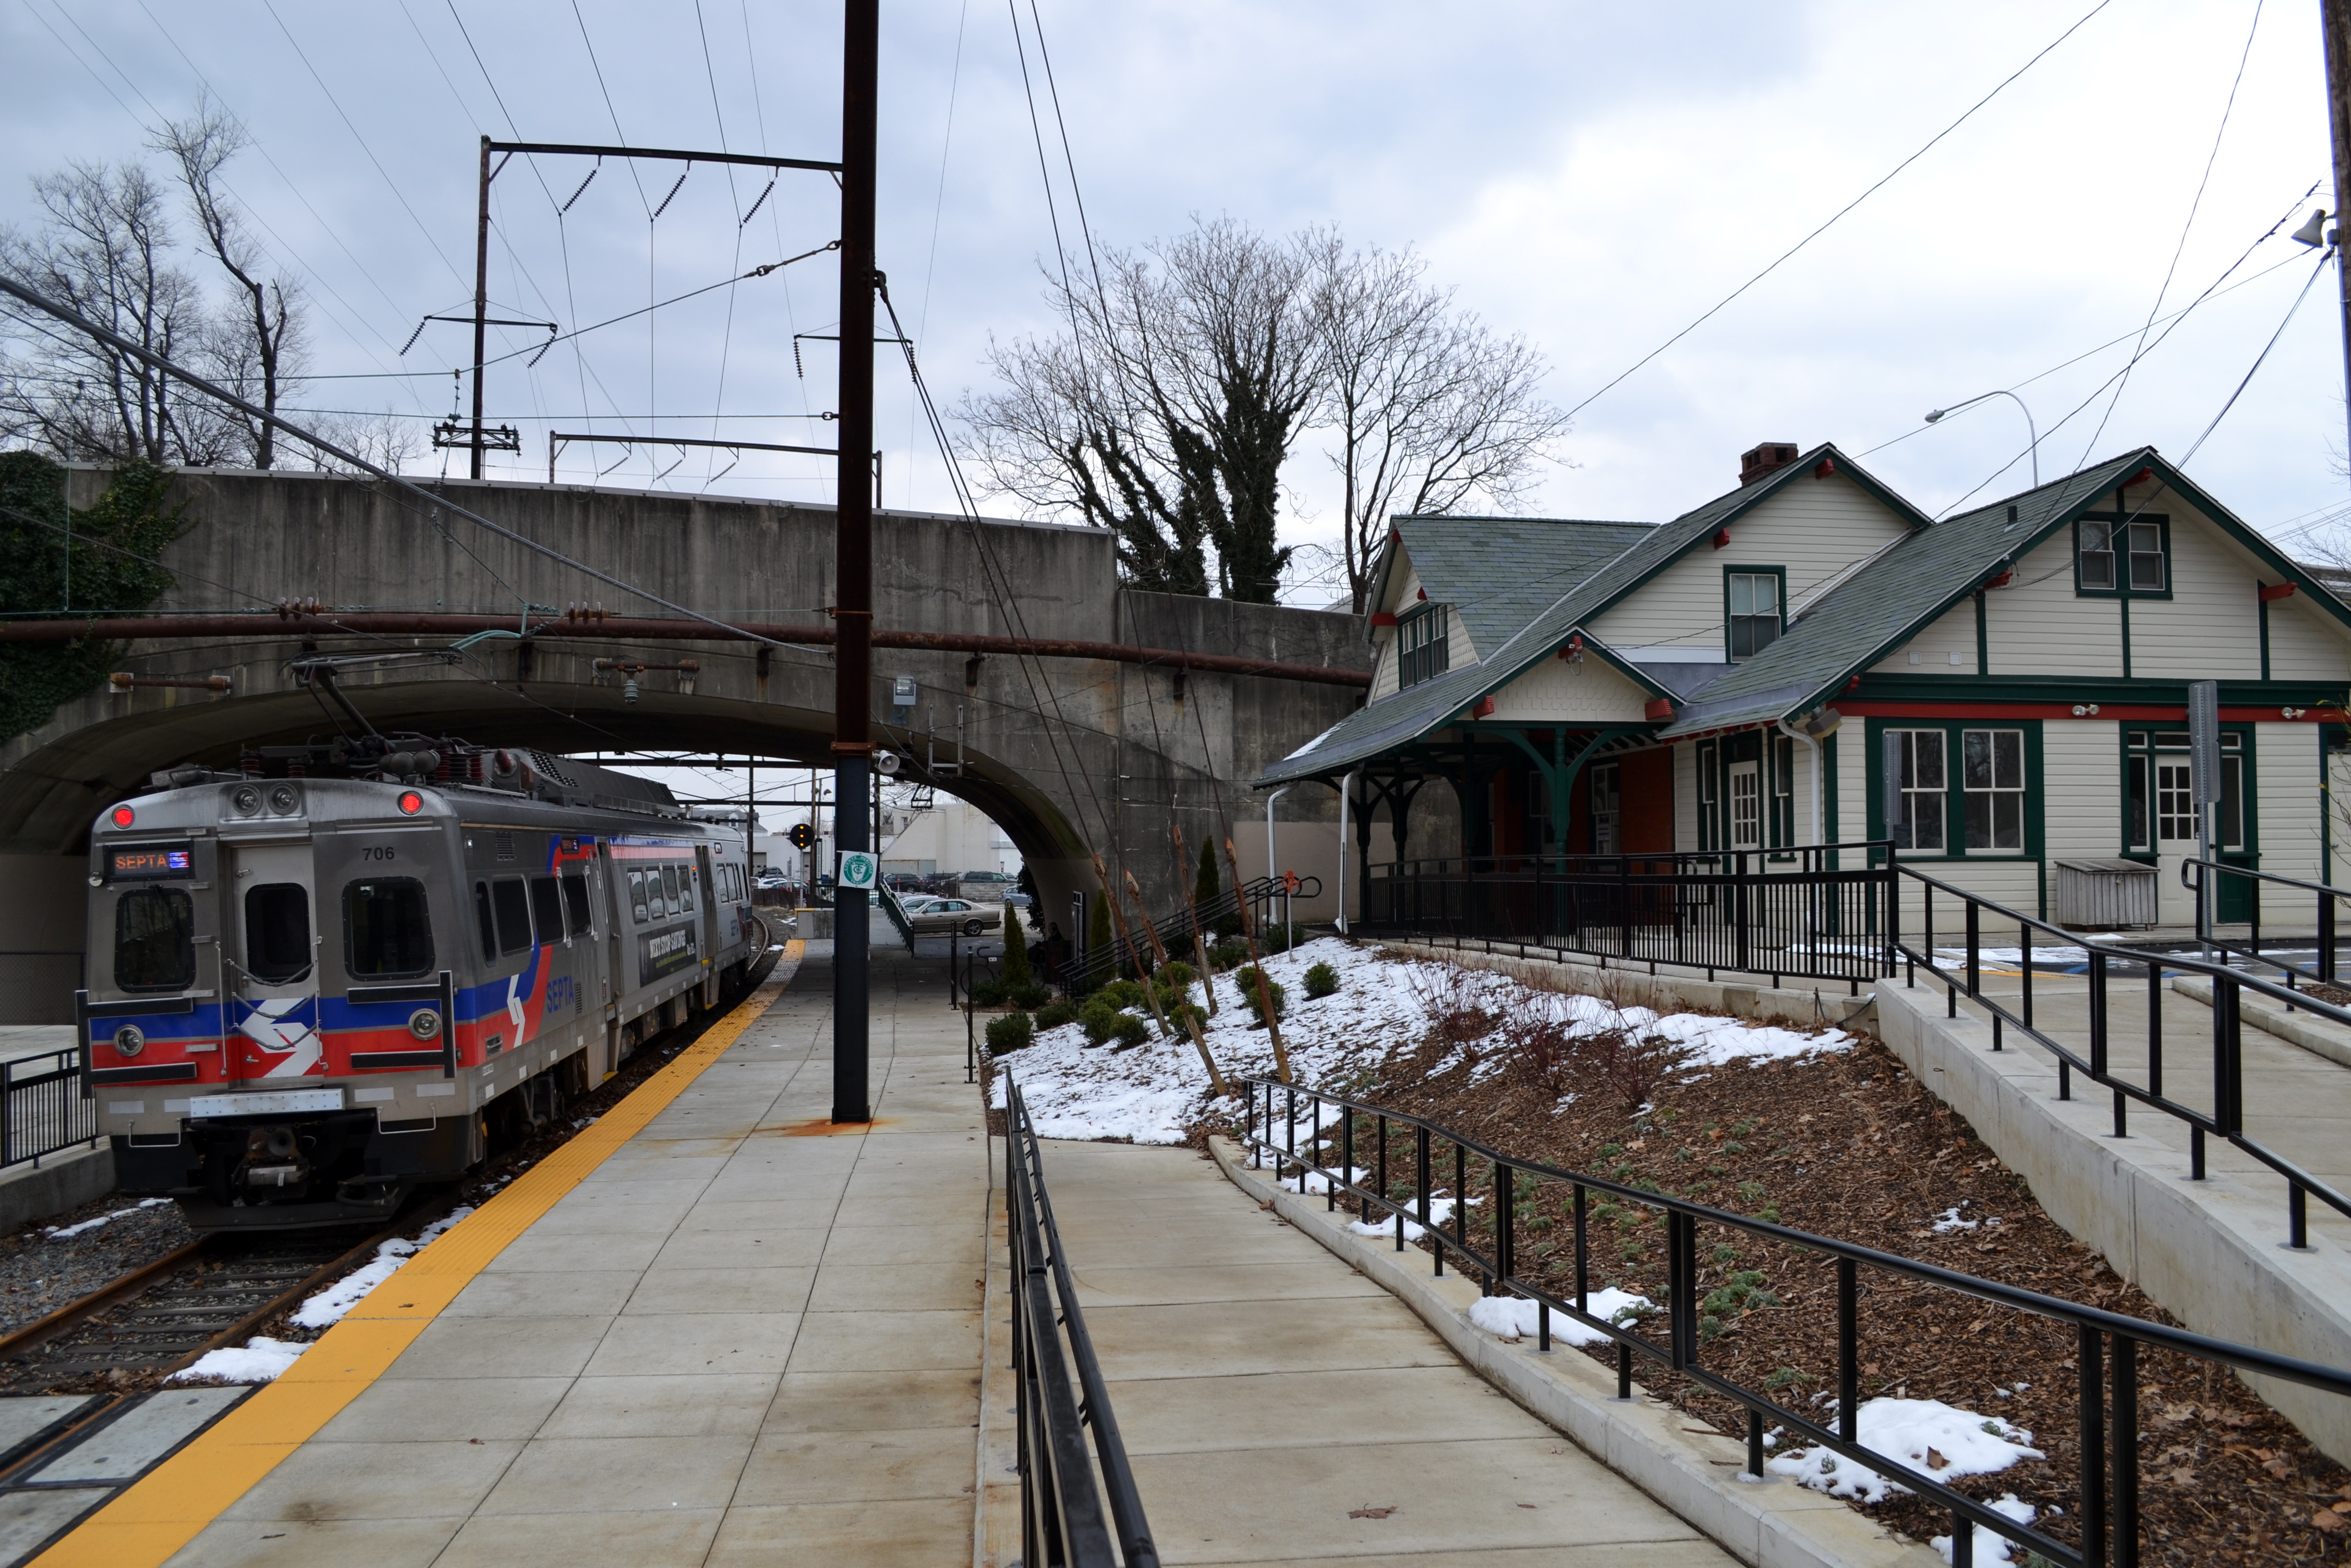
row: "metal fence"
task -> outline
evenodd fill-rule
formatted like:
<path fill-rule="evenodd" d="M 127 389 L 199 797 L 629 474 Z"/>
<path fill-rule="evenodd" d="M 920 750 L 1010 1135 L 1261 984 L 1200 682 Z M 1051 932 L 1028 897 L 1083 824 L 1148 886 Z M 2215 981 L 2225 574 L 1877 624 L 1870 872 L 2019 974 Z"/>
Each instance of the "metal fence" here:
<path fill-rule="evenodd" d="M 1007 1079 L 1007 1196 L 1023 1528 L 1021 1561 L 1025 1568 L 1155 1568 L 1159 1561 L 1080 1306 L 1045 1185 L 1038 1140 L 1018 1083 Z"/>
<path fill-rule="evenodd" d="M 1247 904 L 1249 929 L 1261 934 L 1270 925 L 1290 926 L 1295 901 L 1320 898 L 1323 886 L 1319 877 L 1291 872 L 1262 876 L 1224 892 L 1212 901 L 1155 918 L 1150 932 L 1137 925 L 1064 965 L 1058 977 L 1071 996 L 1086 996 L 1117 977 L 1148 971 L 1156 961 L 1150 939 L 1155 932 L 1171 959 L 1191 962 L 1196 932 L 1212 946 L 1240 928 L 1241 906 Z"/>
<path fill-rule="evenodd" d="M 2201 895 L 2207 876 L 2210 879 L 2210 900 L 2199 896 L 2199 908 L 2208 912 L 2199 922 L 2202 940 L 2220 951 L 2278 968 L 2290 987 L 2297 978 L 2332 986 L 2339 984 L 2338 901 L 2351 900 L 2351 890 L 2207 860 L 2189 859 L 2179 867 L 2182 883 Z M 2314 904 L 2311 936 L 2270 934 L 2270 951 L 2264 953 L 2262 912 L 2264 885 L 2285 888 L 2312 897 Z M 2249 932 L 2243 942 L 2223 937 L 2214 932 L 2209 912 L 2233 883 L 2249 888 Z M 2312 961 L 2308 967 L 2288 961 L 2285 953 L 2312 948 Z"/>
<path fill-rule="evenodd" d="M 1370 866 L 1361 925 L 1374 932 L 1514 944 L 1643 964 L 1751 973 L 1861 982 L 1888 972 L 1890 844 L 1863 842 L 1758 852 L 1485 856 L 1400 862 Z"/>
<path fill-rule="evenodd" d="M 97 1103 L 82 1094 L 80 1050 L 72 1047 L 0 1062 L 0 1168 L 97 1142 Z"/>
<path fill-rule="evenodd" d="M 1333 1212 L 1343 1196 L 1369 1225 L 1375 1213 L 1394 1221 L 1396 1250 L 1405 1250 L 1410 1225 L 1430 1240 L 1437 1274 L 1448 1260 L 1480 1277 L 1487 1295 L 1512 1293 L 1537 1302 L 1539 1350 L 1549 1351 L 1553 1313 L 1614 1342 L 1618 1398 L 1631 1398 L 1635 1357 L 1646 1357 L 1745 1409 L 1748 1474 L 1763 1475 L 1766 1420 L 1784 1427 L 1794 1439 L 1865 1465 L 1950 1511 L 1954 1568 L 1973 1564 L 1975 1530 L 1985 1529 L 2062 1568 L 2136 1568 L 2140 1560 L 2137 1355 L 2142 1345 L 2349 1396 L 2351 1374 L 2042 1294 L 1599 1177 L 1510 1155 L 1422 1117 L 1260 1077 L 1249 1081 L 1248 1143 L 1254 1166 L 1270 1157 L 1278 1180 L 1285 1171 L 1319 1176 Z M 2011 1519 L 1908 1463 L 1860 1442 L 1863 1269 L 2069 1324 L 2077 1333 L 2078 1543 L 2067 1543 Z M 1701 1226 L 1788 1244 L 1834 1261 L 1838 1375 L 1834 1427 L 1820 1425 L 1808 1403 L 1789 1404 L 1707 1364 Z M 1663 1338 L 1589 1311 L 1593 1198 L 1659 1211 L 1667 1218 L 1667 1282 Z M 1538 1212 L 1544 1185 L 1565 1185 L 1573 1231 L 1573 1291 L 1556 1292 L 1518 1273 L 1517 1226 Z M 1483 1166 L 1491 1236 L 1470 1236 L 1470 1185 Z M 1445 1218 L 1432 1213 L 1432 1176 L 1449 1174 L 1452 1202 Z M 1392 1156 L 1409 1149 L 1409 1174 L 1392 1172 Z M 1392 1182 L 1411 1186 L 1414 1196 L 1397 1201 Z M 1337 1111 L 1336 1137 L 1327 1129 L 1330 1110 Z M 1358 1155 L 1377 1163 L 1358 1170 Z"/>

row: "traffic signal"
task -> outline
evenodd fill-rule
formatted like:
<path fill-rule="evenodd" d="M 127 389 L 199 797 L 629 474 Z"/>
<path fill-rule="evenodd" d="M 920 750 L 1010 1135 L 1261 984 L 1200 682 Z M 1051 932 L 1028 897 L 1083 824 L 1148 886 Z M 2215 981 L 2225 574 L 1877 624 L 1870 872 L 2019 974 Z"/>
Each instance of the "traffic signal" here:
<path fill-rule="evenodd" d="M 794 847 L 804 852 L 811 848 L 816 841 L 816 835 L 811 826 L 807 821 L 793 825 L 787 835 L 789 842 Z"/>

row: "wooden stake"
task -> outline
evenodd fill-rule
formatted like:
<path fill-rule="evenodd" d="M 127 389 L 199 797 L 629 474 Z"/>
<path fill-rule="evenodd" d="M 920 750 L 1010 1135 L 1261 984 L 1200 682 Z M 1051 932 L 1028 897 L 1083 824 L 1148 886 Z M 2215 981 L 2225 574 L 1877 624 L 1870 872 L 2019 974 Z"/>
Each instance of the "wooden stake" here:
<path fill-rule="evenodd" d="M 1134 949 L 1123 918 L 1122 906 L 1114 893 L 1103 862 L 1098 851 L 1092 857 L 1092 862 L 1120 942 L 1131 955 Z M 1151 1010 L 1159 1026 L 1163 1039 L 1172 1039 L 1175 1032 L 1160 1005 L 1156 987 L 1151 984 L 1148 977 L 1143 977 L 1140 982 L 1144 987 Z"/>
<path fill-rule="evenodd" d="M 1187 989 L 1184 1010 L 1184 1022 L 1209 1075 L 1214 1092 L 1220 1098 L 1228 1095 L 1228 1090 L 1208 1047 L 1196 1012 L 1189 1005 Z M 1169 961 L 1166 951 L 1143 903 L 1137 884 L 1130 870 L 1123 870 L 1123 875 L 1160 967 L 1164 970 Z"/>
<path fill-rule="evenodd" d="M 1237 906 L 1256 977 L 1261 1013 L 1269 1031 L 1278 1077 L 1285 1083 L 1293 1082 L 1270 991 L 1270 984 L 1259 952 L 1246 897 L 1241 893 L 1243 885 L 1233 841 L 1228 835 L 1225 840 L 1226 856 L 1234 879 Z"/>
<path fill-rule="evenodd" d="M 1217 1004 L 1213 985 L 1213 971 L 1192 883 L 1185 841 L 1179 824 L 1172 824 L 1177 864 L 1186 869 L 1183 883 L 1191 921 L 1196 962 L 1209 1016 L 1214 1019 L 1217 1012 Z"/>

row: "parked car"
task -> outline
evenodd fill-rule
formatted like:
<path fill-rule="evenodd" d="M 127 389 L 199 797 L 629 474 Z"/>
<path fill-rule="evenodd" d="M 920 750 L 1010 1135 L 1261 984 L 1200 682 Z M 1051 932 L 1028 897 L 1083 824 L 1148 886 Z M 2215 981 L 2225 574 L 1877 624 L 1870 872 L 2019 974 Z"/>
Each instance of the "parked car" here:
<path fill-rule="evenodd" d="M 770 868 L 760 872 L 755 880 L 755 884 L 761 889 L 770 889 L 784 886 L 789 881 L 787 874 L 779 869 Z"/>
<path fill-rule="evenodd" d="M 958 931 L 967 936 L 977 936 L 1002 926 L 1001 907 L 959 899 L 933 899 L 918 907 L 908 906 L 908 923 L 916 933 L 939 933 Z"/>
<path fill-rule="evenodd" d="M 1033 900 L 1026 894 L 1016 891 L 1005 894 L 1000 901 L 1004 904 L 1016 908 L 1026 914 L 1033 908 Z"/>

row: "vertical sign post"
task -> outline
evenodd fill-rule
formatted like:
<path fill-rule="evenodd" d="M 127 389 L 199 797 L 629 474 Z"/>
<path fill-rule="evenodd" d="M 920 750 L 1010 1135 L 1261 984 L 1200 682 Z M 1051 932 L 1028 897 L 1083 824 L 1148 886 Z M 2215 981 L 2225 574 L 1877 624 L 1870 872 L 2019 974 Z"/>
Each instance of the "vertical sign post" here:
<path fill-rule="evenodd" d="M 2192 798 L 2197 810 L 2199 860 L 2208 863 L 2199 867 L 2197 880 L 2196 932 L 2199 942 L 2209 943 L 2213 912 L 2210 868 L 2213 813 L 2222 793 L 2218 685 L 2214 680 L 2189 683 L 2188 712 L 2189 729 Z"/>
<path fill-rule="evenodd" d="M 839 336 L 838 444 L 835 617 L 837 622 L 835 705 L 836 834 L 843 861 L 873 848 L 866 803 L 871 761 L 872 490 L 866 480 L 872 438 L 874 255 L 879 0 L 845 0 Z M 839 878 L 835 896 L 833 1123 L 869 1122 L 869 894 Z"/>

